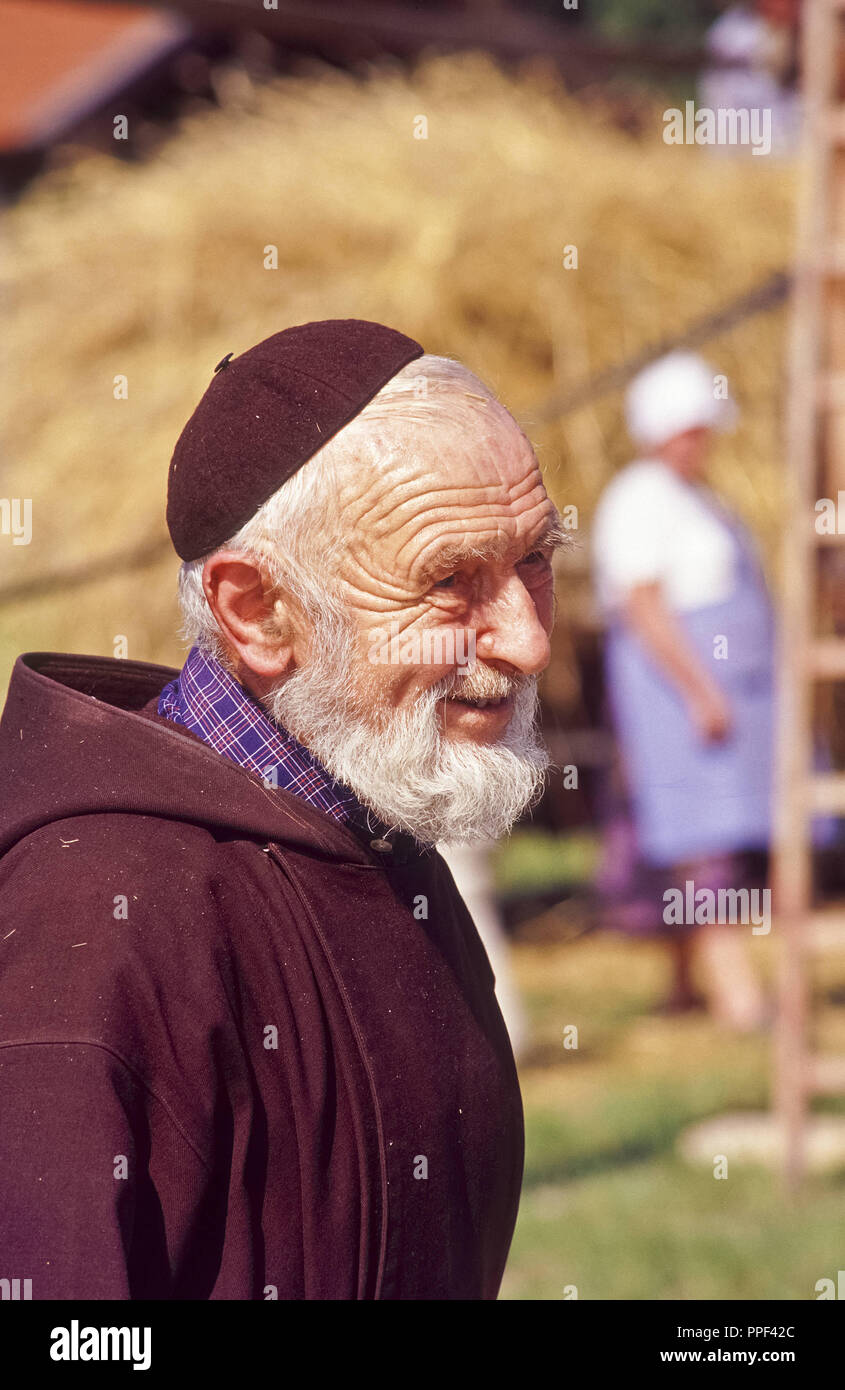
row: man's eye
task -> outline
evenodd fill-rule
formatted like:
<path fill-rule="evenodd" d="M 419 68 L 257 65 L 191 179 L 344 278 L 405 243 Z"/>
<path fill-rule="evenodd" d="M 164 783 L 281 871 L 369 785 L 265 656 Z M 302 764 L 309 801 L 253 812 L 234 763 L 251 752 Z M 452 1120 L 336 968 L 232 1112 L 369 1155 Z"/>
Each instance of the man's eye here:
<path fill-rule="evenodd" d="M 538 550 L 523 557 L 523 559 L 519 562 L 522 564 L 538 564 L 546 561 L 547 557 L 543 551 Z"/>
<path fill-rule="evenodd" d="M 435 588 L 448 588 L 453 587 L 457 579 L 457 575 L 453 573 L 449 576 L 437 582 L 432 586 Z"/>

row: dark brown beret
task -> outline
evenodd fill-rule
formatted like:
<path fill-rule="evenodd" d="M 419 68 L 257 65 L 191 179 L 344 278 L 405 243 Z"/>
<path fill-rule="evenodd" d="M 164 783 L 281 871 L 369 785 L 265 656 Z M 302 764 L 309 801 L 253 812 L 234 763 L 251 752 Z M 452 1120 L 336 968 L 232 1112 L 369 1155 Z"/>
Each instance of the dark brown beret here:
<path fill-rule="evenodd" d="M 230 353 L 219 363 L 209 385 L 177 441 L 170 465 L 166 520 L 175 549 L 184 561 L 208 554 L 236 533 L 278 488 L 344 426 L 349 423 L 393 376 L 425 351 L 418 343 L 393 329 L 369 321 L 350 319 L 312 322 L 278 332 L 234 359 Z"/>

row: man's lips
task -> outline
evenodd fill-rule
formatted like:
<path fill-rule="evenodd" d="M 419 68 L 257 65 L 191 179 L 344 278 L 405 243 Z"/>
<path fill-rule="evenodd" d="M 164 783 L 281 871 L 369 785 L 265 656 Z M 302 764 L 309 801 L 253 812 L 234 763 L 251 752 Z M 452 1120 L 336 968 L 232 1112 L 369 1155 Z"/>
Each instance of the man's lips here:
<path fill-rule="evenodd" d="M 463 713 L 467 712 L 484 716 L 491 716 L 505 712 L 510 713 L 513 706 L 513 695 L 494 698 L 478 698 L 451 696 L 447 696 L 447 703 L 454 711 Z"/>

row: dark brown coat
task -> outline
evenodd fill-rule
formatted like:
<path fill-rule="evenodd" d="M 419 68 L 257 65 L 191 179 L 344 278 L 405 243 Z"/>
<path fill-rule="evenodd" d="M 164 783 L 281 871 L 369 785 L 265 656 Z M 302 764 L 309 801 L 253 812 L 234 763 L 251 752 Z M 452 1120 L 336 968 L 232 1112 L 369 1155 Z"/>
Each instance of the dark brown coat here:
<path fill-rule="evenodd" d="M 392 853 L 380 854 L 343 825 L 284 791 L 273 790 L 155 712 L 156 696 L 175 671 L 143 663 L 57 654 L 27 654 L 15 663 L 0 734 L 0 1276 L 33 1279 L 33 1298 L 284 1299 L 492 1299 L 498 1290 L 515 1221 L 523 1160 L 522 1109 L 512 1053 L 494 996 L 492 971 L 474 927 L 441 857 L 400 836 Z"/>

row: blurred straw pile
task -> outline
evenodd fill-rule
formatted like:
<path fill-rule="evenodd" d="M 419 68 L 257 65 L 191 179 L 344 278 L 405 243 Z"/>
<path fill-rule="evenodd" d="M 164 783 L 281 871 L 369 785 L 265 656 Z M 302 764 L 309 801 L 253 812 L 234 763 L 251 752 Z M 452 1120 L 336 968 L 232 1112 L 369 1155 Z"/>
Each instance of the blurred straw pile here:
<path fill-rule="evenodd" d="M 384 320 L 420 339 L 429 350 L 460 358 L 495 388 L 533 437 L 556 500 L 578 505 L 585 526 L 603 481 L 629 454 L 617 395 L 533 430 L 531 405 L 675 331 L 789 262 L 794 171 L 764 159 L 712 159 L 706 150 L 663 145 L 661 108 L 655 107 L 652 135 L 636 140 L 569 100 L 541 64 L 507 75 L 482 55 L 427 60 L 412 73 L 379 65 L 365 80 L 321 68 L 256 89 L 237 68 L 225 75 L 221 108 L 189 115 L 172 140 L 144 166 L 89 156 L 43 177 L 6 216 L 5 455 L 2 495 L 33 498 L 33 544 L 0 547 L 0 588 L 162 535 L 166 470 L 173 442 L 220 359 L 287 325 L 313 318 L 355 316 Z M 128 637 L 128 656 L 176 663 L 174 556 L 141 571 L 0 608 L 0 667 L 4 683 L 16 651 L 38 648 L 111 652 L 116 634 Z M 784 311 L 750 321 L 712 345 L 708 353 L 743 409 L 742 426 L 720 446 L 714 477 L 767 543 L 778 529 Z M 563 268 L 564 247 L 578 247 L 578 269 Z M 117 374 L 128 377 L 128 400 L 113 398 Z M 268 246 L 278 247 L 278 270 L 263 266 Z M 428 139 L 413 138 L 418 116 L 428 119 Z"/>

